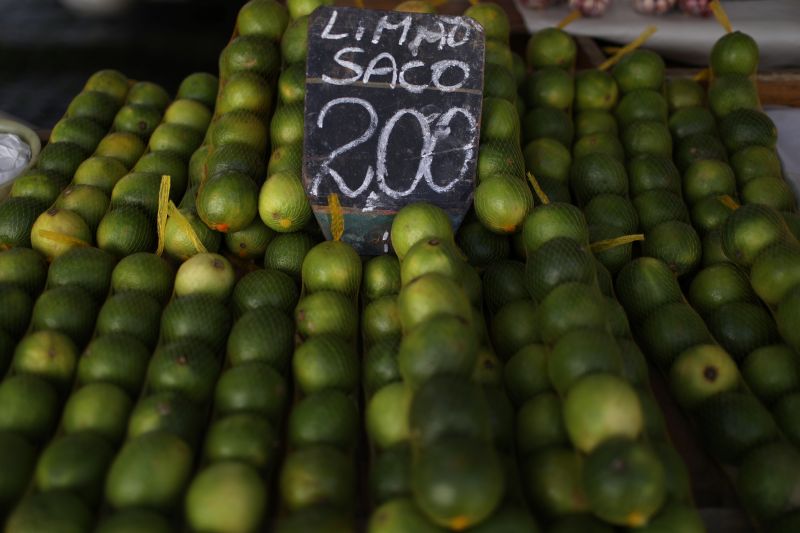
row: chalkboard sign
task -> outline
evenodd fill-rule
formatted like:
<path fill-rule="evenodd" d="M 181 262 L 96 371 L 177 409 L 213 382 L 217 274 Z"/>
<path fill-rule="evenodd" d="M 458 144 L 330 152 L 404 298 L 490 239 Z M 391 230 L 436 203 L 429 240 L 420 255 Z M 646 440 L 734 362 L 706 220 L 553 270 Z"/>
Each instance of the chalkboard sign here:
<path fill-rule="evenodd" d="M 457 228 L 466 213 L 474 191 L 482 101 L 484 50 L 484 31 L 472 18 L 369 10 L 341 7 L 320 7 L 310 16 L 306 78 L 303 183 L 317 219 L 329 239 L 328 194 L 337 193 L 344 213 L 345 233 L 341 239 L 352 244 L 360 254 L 375 255 L 389 251 L 389 232 L 393 215 L 406 204 L 424 201 L 443 207 Z"/>

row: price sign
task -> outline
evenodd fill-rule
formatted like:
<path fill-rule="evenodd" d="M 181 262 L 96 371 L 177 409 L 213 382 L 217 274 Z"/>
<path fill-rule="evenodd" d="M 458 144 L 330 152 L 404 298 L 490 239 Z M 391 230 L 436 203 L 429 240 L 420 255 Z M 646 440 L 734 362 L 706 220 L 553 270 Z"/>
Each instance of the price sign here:
<path fill-rule="evenodd" d="M 424 201 L 443 207 L 457 227 L 469 207 L 474 189 L 482 102 L 484 50 L 484 31 L 472 18 L 369 10 L 341 7 L 321 7 L 312 14 L 309 23 L 305 110 L 303 180 L 312 208 L 328 239 L 329 215 L 327 200 L 329 193 L 337 193 L 344 212 L 345 230 L 342 240 L 351 243 L 360 254 L 373 255 L 389 251 L 389 232 L 393 215 L 406 204 Z"/>

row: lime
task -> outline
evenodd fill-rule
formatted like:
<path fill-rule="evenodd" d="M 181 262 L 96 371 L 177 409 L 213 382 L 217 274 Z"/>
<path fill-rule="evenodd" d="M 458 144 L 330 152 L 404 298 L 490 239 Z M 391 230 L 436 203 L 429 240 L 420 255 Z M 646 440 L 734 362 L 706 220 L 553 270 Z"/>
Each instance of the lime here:
<path fill-rule="evenodd" d="M 219 58 L 219 71 L 221 79 L 228 79 L 234 74 L 240 72 L 251 72 L 266 77 L 274 75 L 279 71 L 280 61 L 280 55 L 274 42 L 269 39 L 259 35 L 241 35 L 232 40 L 223 50 Z"/>
<path fill-rule="evenodd" d="M 278 80 L 278 92 L 281 103 L 287 105 L 299 103 L 303 101 L 305 97 L 305 65 L 302 63 L 295 63 L 283 69 Z"/>
<path fill-rule="evenodd" d="M 391 255 L 384 255 L 370 259 L 364 264 L 362 285 L 366 300 L 374 300 L 386 296 L 399 294 L 401 284 L 400 271 L 400 264 L 396 257 Z"/>
<path fill-rule="evenodd" d="M 796 265 L 800 264 L 800 250 L 795 246 L 781 243 L 769 247 L 758 255 L 751 268 L 750 277 L 753 289 L 766 304 L 773 306 L 778 305 L 784 297 L 798 282 L 798 270 Z"/>
<path fill-rule="evenodd" d="M 135 104 L 127 104 L 120 109 L 116 115 L 114 120 L 113 127 L 114 131 L 131 133 L 139 136 L 145 141 L 152 133 L 161 121 L 162 115 L 158 109 L 147 105 Z M 94 143 L 88 150 L 93 150 L 97 143 Z"/>
<path fill-rule="evenodd" d="M 542 341 L 549 344 L 553 343 L 565 334 L 577 328 L 605 328 L 607 323 L 606 306 L 598 290 L 584 284 L 575 282 L 568 282 L 560 285 L 551 291 L 543 300 L 537 310 L 537 318 L 535 322 Z"/>
<path fill-rule="evenodd" d="M 301 299 L 296 307 L 294 315 L 298 333 L 305 338 L 321 334 L 333 334 L 338 335 L 345 339 L 351 339 L 355 337 L 358 327 L 357 313 L 353 303 L 348 297 L 340 293 L 331 291 L 318 291 Z"/>
<path fill-rule="evenodd" d="M 264 258 L 264 267 L 274 269 L 282 272 L 288 275 L 294 279 L 299 283 L 301 274 L 302 263 L 304 258 L 307 253 L 314 245 L 316 241 L 312 236 L 302 230 L 297 232 L 281 234 L 276 235 L 267 246 Z"/>
<path fill-rule="evenodd" d="M 527 78 L 525 86 L 525 99 L 528 107 L 535 108 L 541 107 L 552 108 L 565 112 L 571 109 L 575 95 L 575 82 L 572 74 L 557 66 L 539 68 Z"/>
<path fill-rule="evenodd" d="M 236 22 L 236 27 L 240 35 L 256 35 L 268 38 L 278 42 L 289 21 L 289 13 L 285 6 L 273 0 L 250 0 L 239 11 Z"/>
<path fill-rule="evenodd" d="M 169 256 L 182 261 L 188 259 L 202 250 L 189 235 L 184 223 L 179 222 L 176 215 L 168 216 L 164 238 L 165 250 Z M 209 252 L 214 253 L 219 250 L 222 239 L 222 234 L 212 230 L 205 225 L 194 210 L 183 207 L 179 209 L 180 213 L 194 232 L 200 244 Z"/>
<path fill-rule="evenodd" d="M 200 422 L 198 414 L 195 409 L 197 404 L 189 400 L 182 393 L 166 391 L 168 392 L 156 392 L 148 395 L 137 402 L 128 419 L 127 432 L 127 441 L 134 440 L 141 436 L 148 434 L 165 432 L 179 437 L 185 442 L 194 444 L 200 429 Z"/>
<path fill-rule="evenodd" d="M 745 456 L 741 465 L 740 475 L 737 480 L 737 487 L 742 493 L 748 508 L 762 519 L 768 520 L 782 516 L 790 502 L 797 487 L 796 475 L 800 474 L 800 457 L 794 447 L 782 442 L 776 442 L 756 448 Z"/>
<path fill-rule="evenodd" d="M 265 363 L 253 362 L 229 368 L 223 373 L 217 383 L 215 392 L 214 405 L 220 414 L 228 414 L 251 413 L 275 424 L 279 423 L 284 414 L 288 399 L 288 393 L 286 381 L 278 372 Z"/>
<path fill-rule="evenodd" d="M 515 104 L 517 100 L 517 88 L 516 81 L 512 72 L 505 66 L 493 63 L 486 63 L 484 69 L 484 84 L 483 91 L 484 97 L 495 97 L 505 99 Z"/>
<path fill-rule="evenodd" d="M 172 124 L 182 125 L 196 130 L 200 132 L 205 132 L 212 118 L 211 111 L 203 104 L 194 100 L 188 99 L 177 99 L 166 110 L 164 114 L 164 122 Z"/>
<path fill-rule="evenodd" d="M 580 513 L 588 510 L 588 505 L 581 476 L 583 458 L 570 447 L 555 446 L 542 449 L 523 460 L 521 474 L 528 498 L 536 509 L 546 516 L 551 517 Z M 587 529 L 578 529 L 583 533 Z"/>
<path fill-rule="evenodd" d="M 464 11 L 463 15 L 475 19 L 484 29 L 486 39 L 492 39 L 503 42 L 508 42 L 509 39 L 510 27 L 508 16 L 503 8 L 497 4 L 489 3 L 472 5 Z"/>
<path fill-rule="evenodd" d="M 758 204 L 770 207 L 777 211 L 794 211 L 796 204 L 794 194 L 789 184 L 781 178 L 767 176 L 750 179 L 741 190 L 741 196 L 744 204 Z"/>
<path fill-rule="evenodd" d="M 548 360 L 548 375 L 553 388 L 559 393 L 563 395 L 583 376 L 596 373 L 620 374 L 622 366 L 622 359 L 619 347 L 611 334 L 603 330 L 593 329 L 585 329 L 572 331 L 565 334 L 554 344 Z"/>
<path fill-rule="evenodd" d="M 25 374 L 18 374 L 5 378 L 0 384 L 0 430 L 16 434 L 30 442 L 40 444 L 45 443 L 57 423 L 60 409 L 60 402 L 55 389 L 46 381 L 33 375 Z"/>
<path fill-rule="evenodd" d="M 476 213 L 480 221 L 489 229 L 497 233 L 514 233 L 519 229 L 532 206 L 533 200 L 531 190 L 525 182 L 514 176 L 503 174 L 497 174 L 482 181 L 475 190 L 474 203 Z"/>
<path fill-rule="evenodd" d="M 576 161 L 579 159 L 589 155 L 598 153 L 611 156 L 620 161 L 623 162 L 625 158 L 625 151 L 621 142 L 617 136 L 610 133 L 597 133 L 590 134 L 580 138 L 575 144 L 573 148 L 573 157 Z"/>
<path fill-rule="evenodd" d="M 399 347 L 399 340 L 396 338 L 385 338 L 376 342 L 365 352 L 362 369 L 362 380 L 368 397 L 384 386 L 401 380 L 396 358 Z"/>
<path fill-rule="evenodd" d="M 171 197 L 177 200 L 183 195 L 187 187 L 187 171 L 185 161 L 177 154 L 170 152 L 161 151 L 159 152 L 150 152 L 142 156 L 131 171 L 136 172 L 142 172 L 155 173 L 161 176 L 167 175 L 170 176 L 170 187 Z"/>
<path fill-rule="evenodd" d="M 267 363 L 283 374 L 288 368 L 294 346 L 294 326 L 289 316 L 279 310 L 268 305 L 262 305 L 241 315 L 234 325 L 227 340 L 227 352 L 228 358 L 232 365 L 238 365 L 252 361 L 259 361 Z"/>
<path fill-rule="evenodd" d="M 84 90 L 75 96 L 70 103 L 65 113 L 65 117 L 77 117 L 88 118 L 105 127 L 110 127 L 119 108 L 123 101 L 128 86 L 126 80 L 121 98 L 117 100 L 109 94 L 98 90 Z"/>
<path fill-rule="evenodd" d="M 19 371 L 28 371 L 52 379 L 56 382 L 67 386 L 72 376 L 77 358 L 77 346 L 82 346 L 91 335 L 97 311 L 97 304 L 86 291 L 77 287 L 69 286 L 46 290 L 36 301 L 31 317 L 31 333 L 21 340 L 16 349 L 14 366 Z"/>
<path fill-rule="evenodd" d="M 84 246 L 92 243 L 93 239 L 92 233 L 86 222 L 75 212 L 55 207 L 51 207 L 37 218 L 31 229 L 31 243 L 33 247 L 51 260 L 77 246 Z"/>
<path fill-rule="evenodd" d="M 312 215 L 311 208 L 305 193 L 302 183 L 298 177 L 288 173 L 276 173 L 266 180 L 261 188 L 258 199 L 258 211 L 262 220 L 269 228 L 281 233 L 297 231 L 308 223 Z"/>
<path fill-rule="evenodd" d="M 713 114 L 705 107 L 686 107 L 673 112 L 670 117 L 668 125 L 672 136 L 677 139 L 682 139 L 688 136 L 701 133 L 714 135 L 717 131 L 717 126 Z"/>
<path fill-rule="evenodd" d="M 19 504 L 7 518 L 5 529 L 10 533 L 30 531 L 50 531 L 56 533 L 65 532 L 86 531 L 91 528 L 92 515 L 87 506 L 77 495 L 66 492 L 53 491 L 30 495 L 22 500 Z"/>
<path fill-rule="evenodd" d="M 758 110 L 760 106 L 759 97 L 754 81 L 740 74 L 728 74 L 715 77 L 710 84 L 708 92 L 708 98 L 709 106 L 716 117 L 720 119 L 732 112 L 741 109 Z"/>
<path fill-rule="evenodd" d="M 511 103 L 504 99 L 500 98 L 487 97 L 483 99 L 483 104 L 481 118 L 481 130 L 480 132 L 481 142 L 488 140 L 504 140 L 517 142 L 519 138 L 520 128 L 520 123 L 515 106 Z"/>
<path fill-rule="evenodd" d="M 644 192 L 659 189 L 665 189 L 679 195 L 681 194 L 681 175 L 677 168 L 670 158 L 664 158 L 651 155 L 641 155 L 628 161 L 627 168 L 631 195 L 635 197 Z"/>
<path fill-rule="evenodd" d="M 478 345 L 476 337 L 470 327 L 457 317 L 447 316 L 438 316 L 429 319 L 413 328 L 403 337 L 397 357 L 398 367 L 405 382 L 414 387 L 420 386 L 434 376 L 441 374 L 455 374 L 467 376 L 471 374 L 476 364 Z"/>
<path fill-rule="evenodd" d="M 706 316 L 723 305 L 736 302 L 755 302 L 755 296 L 746 273 L 732 263 L 722 263 L 703 268 L 692 281 L 687 294 L 688 299 L 691 304 L 701 315 Z"/>
<path fill-rule="evenodd" d="M 770 149 L 763 146 L 756 145 L 743 148 L 730 156 L 730 163 L 734 170 L 738 184 L 741 186 L 754 178 L 765 176 L 782 177 L 781 163 L 774 149 Z"/>
<path fill-rule="evenodd" d="M 77 373 L 77 379 L 80 384 L 85 385 L 96 383 L 108 383 L 119 387 L 133 397 L 138 394 L 143 383 L 150 354 L 148 347 L 136 339 L 124 334 L 110 333 L 95 338 L 86 348 L 79 359 Z"/>
<path fill-rule="evenodd" d="M 726 351 L 718 346 L 710 344 L 701 344 L 685 350 L 675 361 L 670 370 L 670 386 L 677 401 L 683 408 L 693 408 L 708 398 L 725 391 L 735 390 L 739 386 L 740 380 L 739 372 L 734 361 Z"/>
<path fill-rule="evenodd" d="M 737 109 L 729 113 L 720 120 L 719 127 L 720 135 L 729 152 L 734 152 L 752 145 L 763 146 L 767 148 L 774 148 L 777 141 L 777 129 L 771 118 L 766 114 L 756 109 Z"/>
<path fill-rule="evenodd" d="M 292 361 L 296 381 L 302 390 L 307 394 L 329 389 L 340 390 L 347 393 L 351 392 L 358 382 L 358 359 L 352 347 L 343 339 L 334 334 L 329 333 L 316 335 L 309 339 L 296 349 Z"/>
<path fill-rule="evenodd" d="M 319 444 L 327 444 L 340 447 L 345 450 L 350 450 L 354 445 L 359 431 L 359 415 L 357 405 L 350 397 L 339 391 L 331 390 L 310 394 L 294 405 L 289 417 L 288 428 L 288 440 L 293 447 L 301 447 Z"/>
<path fill-rule="evenodd" d="M 625 129 L 623 134 L 622 141 L 626 155 L 629 158 L 644 154 L 648 154 L 667 158 L 671 156 L 672 152 L 672 143 L 670 131 L 662 122 L 645 120 L 631 123 Z"/>
<path fill-rule="evenodd" d="M 287 27 L 281 39 L 280 46 L 281 54 L 286 65 L 294 63 L 305 63 L 307 54 L 308 44 L 307 34 L 309 25 L 308 22 L 308 16 L 301 16 L 293 19 Z"/>
<path fill-rule="evenodd" d="M 686 274 L 694 270 L 699 264 L 701 258 L 702 250 L 700 239 L 692 226 L 680 221 L 666 221 L 652 228 L 646 235 L 642 250 L 644 255 L 661 259 L 679 276 Z"/>
<path fill-rule="evenodd" d="M 747 354 L 760 347 L 776 342 L 778 338 L 778 333 L 775 322 L 769 312 L 762 306 L 758 304 L 745 302 L 734 302 L 725 304 L 716 309 L 709 317 L 708 322 L 711 331 L 720 344 L 724 347 L 738 360 L 743 359 Z"/>
<path fill-rule="evenodd" d="M 571 169 L 570 176 L 570 185 L 580 203 L 586 204 L 598 194 L 613 194 L 625 196 L 628 190 L 627 176 L 625 166 L 615 158 L 603 153 L 592 153 L 576 160 Z"/>
<path fill-rule="evenodd" d="M 673 221 L 689 222 L 690 218 L 685 204 L 680 196 L 671 191 L 663 189 L 653 189 L 641 193 L 636 196 L 632 203 L 638 213 L 641 229 L 647 232 L 664 222 Z"/>
<path fill-rule="evenodd" d="M 11 285 L 0 285 L 0 307 L 4 309 L 4 315 L 0 317 L 0 330 L 8 334 L 15 339 L 19 339 L 26 331 L 30 320 L 34 304 L 33 299 L 22 288 Z"/>
<path fill-rule="evenodd" d="M 679 140 L 676 144 L 673 156 L 676 164 L 678 168 L 684 171 L 694 162 L 698 160 L 709 159 L 716 159 L 725 162 L 727 158 L 725 149 L 717 135 L 708 133 L 698 133 L 689 135 Z"/>
<path fill-rule="evenodd" d="M 351 246 L 339 241 L 324 241 L 310 249 L 303 260 L 302 269 L 303 285 L 308 293 L 327 290 L 340 292 L 347 295 L 354 296 L 358 293 L 361 277 L 362 268 L 359 256 Z"/>
<path fill-rule="evenodd" d="M 233 171 L 215 174 L 201 185 L 196 202 L 198 214 L 206 225 L 213 230 L 225 233 L 239 231 L 250 225 L 258 213 L 258 191 L 257 186 L 251 178 L 245 174 Z"/>
<path fill-rule="evenodd" d="M 603 110 L 608 111 L 614 109 L 617 105 L 619 94 L 619 89 L 616 82 L 610 73 L 603 71 L 591 69 L 582 71 L 575 76 L 575 107 L 577 111 L 596 110 Z"/>
<path fill-rule="evenodd" d="M 744 454 L 762 444 L 776 440 L 778 436 L 775 421 L 769 411 L 751 394 L 744 392 L 727 391 L 713 395 L 698 405 L 696 409 L 701 437 L 711 451 L 721 459 L 727 462 L 739 460 Z"/>
<path fill-rule="evenodd" d="M 209 348 L 194 340 L 179 340 L 160 345 L 151 358 L 146 379 L 149 390 L 155 393 L 160 392 L 176 392 L 199 405 L 203 404 L 208 401 L 213 391 L 216 378 L 219 371 L 219 363 L 214 354 Z"/>
<path fill-rule="evenodd" d="M 776 243 L 785 241 L 790 234 L 784 221 L 778 213 L 769 207 L 756 204 L 749 204 L 741 207 L 731 214 L 725 224 L 722 233 L 722 242 L 725 253 L 731 260 L 746 267 L 750 267 L 761 252 Z"/>
<path fill-rule="evenodd" d="M 660 90 L 664 84 L 665 76 L 665 67 L 664 60 L 655 52 L 643 49 L 638 49 L 623 56 L 613 68 L 612 72 L 622 94 L 639 89 L 645 89 Z"/>
<path fill-rule="evenodd" d="M 21 197 L 17 198 L 11 197 L 0 203 L 0 249 L 5 250 L 16 247 L 31 247 L 31 229 L 43 210 L 47 209 L 48 204 L 37 199 Z"/>
<path fill-rule="evenodd" d="M 567 432 L 576 448 L 585 453 L 590 453 L 605 441 L 613 437 L 636 438 L 643 429 L 643 414 L 639 398 L 635 390 L 624 380 L 611 374 L 599 373 L 585 376 L 577 380 L 569 390 L 564 401 L 564 419 Z"/>
<path fill-rule="evenodd" d="M 95 72 L 91 75 L 84 86 L 84 91 L 97 91 L 105 94 L 113 98 L 113 100 L 121 105 L 129 91 L 129 80 L 125 75 L 118 71 L 110 69 L 106 69 Z"/>
<path fill-rule="evenodd" d="M 787 346 L 783 344 L 775 344 L 756 349 L 749 354 L 742 363 L 741 372 L 746 382 L 753 393 L 767 404 L 771 404 L 782 397 L 797 389 L 800 379 L 800 367 L 797 354 Z"/>
<path fill-rule="evenodd" d="M 715 42 L 710 54 L 710 64 L 715 76 L 730 74 L 736 74 L 750 76 L 756 73 L 758 67 L 759 49 L 754 39 L 750 36 L 739 31 L 735 31 L 726 34 Z"/>
<path fill-rule="evenodd" d="M 622 97 L 615 109 L 615 115 L 620 125 L 623 129 L 635 122 L 640 121 L 655 121 L 666 124 L 668 120 L 668 107 L 666 101 L 661 93 L 653 90 L 643 89 L 637 89 L 626 94 Z"/>
<path fill-rule="evenodd" d="M 126 132 L 114 132 L 105 136 L 98 145 L 93 155 L 103 157 L 108 157 L 116 159 L 128 169 L 132 168 L 144 152 L 146 148 L 145 144 L 140 137 L 132 133 Z"/>
<path fill-rule="evenodd" d="M 618 129 L 616 119 L 609 111 L 597 109 L 588 109 L 578 113 L 574 118 L 575 137 L 579 139 L 585 136 L 600 133 L 605 133 L 617 135 Z"/>
<path fill-rule="evenodd" d="M 33 170 L 26 172 L 14 180 L 9 193 L 10 197 L 24 200 L 29 200 L 33 203 L 39 203 L 45 207 L 51 205 L 59 195 L 63 187 L 59 179 L 54 177 L 47 173 Z"/>
<path fill-rule="evenodd" d="M 162 303 L 166 302 L 172 291 L 174 272 L 172 266 L 164 259 L 155 254 L 149 253 L 138 253 L 125 257 L 119 261 L 113 271 L 111 285 L 113 290 L 118 293 L 130 291 L 143 292 L 155 298 Z"/>
<path fill-rule="evenodd" d="M 556 237 L 548 241 L 533 252 L 529 254 L 525 269 L 525 281 L 528 292 L 534 300 L 540 302 L 554 289 L 563 283 L 572 282 L 584 283 L 588 285 L 594 283 L 596 276 L 595 264 L 592 255 L 586 247 L 570 238 Z"/>
<path fill-rule="evenodd" d="M 688 78 L 668 78 L 666 85 L 666 90 L 669 107 L 671 112 L 690 107 L 694 107 L 703 106 L 705 99 L 705 91 L 698 81 Z"/>
<path fill-rule="evenodd" d="M 219 115 L 234 111 L 248 111 L 263 116 L 269 115 L 272 105 L 273 89 L 266 79 L 255 73 L 247 72 L 239 72 L 233 74 L 227 79 L 220 92 L 215 111 Z"/>
<path fill-rule="evenodd" d="M 571 69 L 575 63 L 577 52 L 577 46 L 572 36 L 560 29 L 554 27 L 540 30 L 531 35 L 526 46 L 526 58 L 528 65 L 535 69 L 550 66 L 557 66 L 564 69 Z"/>
<path fill-rule="evenodd" d="M 50 134 L 49 143 L 56 143 L 63 142 L 76 144 L 88 153 L 92 152 L 105 134 L 106 130 L 100 125 L 90 119 L 81 117 L 62 118 L 55 124 Z M 117 116 L 120 116 L 121 110 Z"/>
<path fill-rule="evenodd" d="M 395 382 L 386 385 L 375 392 L 367 404 L 366 413 L 366 430 L 371 442 L 380 450 L 384 451 L 409 440 L 410 436 L 409 414 L 412 402 L 412 392 L 410 388 L 401 382 Z"/>
<path fill-rule="evenodd" d="M 28 485 L 36 464 L 36 453 L 34 448 L 22 437 L 11 432 L 2 432 L 0 437 L 0 464 L 4 473 L 3 479 L 0 485 L 0 504 L 5 509 L 16 501 L 24 492 Z"/>
<path fill-rule="evenodd" d="M 407 251 L 420 240 L 428 238 L 436 238 L 443 242 L 453 242 L 453 230 L 451 221 L 444 210 L 431 204 L 423 203 L 413 203 L 405 206 L 397 212 L 392 222 L 391 233 L 391 241 L 398 258 L 402 261 Z"/>
<path fill-rule="evenodd" d="M 279 443 L 277 433 L 269 421 L 255 414 L 243 413 L 224 416 L 219 418 L 210 425 L 205 438 L 204 451 L 205 456 L 210 462 L 229 461 L 240 461 L 248 464 L 260 470 L 271 467 L 277 462 L 278 448 Z"/>
<path fill-rule="evenodd" d="M 572 161 L 572 157 L 569 149 L 555 139 L 547 138 L 541 138 L 532 141 L 525 146 L 523 153 L 526 169 L 532 173 L 539 180 L 550 180 L 557 183 L 567 184 L 569 176 L 569 171 Z"/>
<path fill-rule="evenodd" d="M 156 231 L 148 217 L 136 208 L 132 207 L 123 207 L 107 212 L 98 225 L 97 232 L 97 243 L 98 247 L 118 256 L 123 257 L 136 253 L 150 251 L 156 247 Z"/>
<path fill-rule="evenodd" d="M 604 520 L 614 524 L 630 527 L 638 527 L 646 524 L 655 513 L 660 509 L 666 498 L 665 471 L 657 455 L 644 444 L 625 439 L 612 439 L 599 446 L 587 457 L 582 475 L 588 501 L 592 512 Z"/>
<path fill-rule="evenodd" d="M 63 490 L 79 495 L 89 504 L 98 504 L 101 495 L 105 473 L 114 455 L 114 449 L 103 437 L 87 432 L 77 434 L 65 435 L 53 441 L 43 452 L 37 464 L 35 475 L 36 486 L 40 491 L 47 492 Z"/>
<path fill-rule="evenodd" d="M 234 289 L 231 299 L 234 310 L 240 316 L 247 312 L 262 306 L 268 306 L 282 310 L 286 313 L 292 313 L 299 297 L 299 291 L 291 278 L 286 274 L 277 270 L 266 268 L 253 271 L 240 278 Z"/>
<path fill-rule="evenodd" d="M 525 220 L 523 227 L 523 237 L 527 254 L 530 254 L 549 240 L 558 237 L 565 237 L 570 238 L 581 244 L 587 245 L 589 241 L 588 228 L 583 213 L 575 206 L 562 203 L 551 203 L 533 209 Z"/>
<path fill-rule="evenodd" d="M 185 510 L 188 524 L 195 530 L 209 531 L 249 531 L 255 529 L 261 522 L 266 512 L 267 488 L 256 470 L 242 463 L 222 461 L 208 466 L 195 475 L 188 487 L 185 500 Z"/>
<path fill-rule="evenodd" d="M 499 506 L 505 487 L 505 477 L 499 457 L 490 445 L 471 439 L 445 438 L 422 450 L 412 466 L 412 493 L 415 501 L 420 508 L 434 523 L 457 530 L 465 529 L 486 519 Z"/>
<path fill-rule="evenodd" d="M 211 74 L 202 72 L 198 72 L 189 75 L 181 82 L 177 90 L 176 99 L 189 99 L 197 101 L 203 104 L 209 109 L 213 108 L 216 100 L 218 85 L 219 81 L 217 77 Z"/>
<path fill-rule="evenodd" d="M 293 144 L 274 147 L 269 159 L 267 169 L 267 178 L 276 173 L 282 173 L 284 172 L 296 175 L 302 175 L 302 170 L 303 148 L 301 143 L 295 143 Z"/>
<path fill-rule="evenodd" d="M 529 110 L 523 117 L 523 140 L 526 143 L 539 139 L 548 138 L 556 140 L 562 144 L 567 148 L 571 147 L 574 135 L 574 129 L 571 117 L 565 112 L 559 109 L 544 107 Z"/>
<path fill-rule="evenodd" d="M 730 166 L 721 161 L 709 159 L 695 161 L 686 169 L 683 179 L 683 185 L 684 197 L 689 205 L 693 205 L 702 199 L 709 196 L 736 195 L 736 182 L 734 173 Z"/>
<path fill-rule="evenodd" d="M 287 508 L 293 511 L 323 503 L 347 508 L 353 501 L 356 489 L 355 470 L 350 456 L 331 446 L 317 445 L 305 447 L 292 451 L 286 456 L 280 473 L 279 488 L 282 499 Z"/>
<path fill-rule="evenodd" d="M 116 508 L 143 507 L 158 509 L 174 508 L 181 496 L 183 490 L 191 475 L 192 467 L 192 452 L 189 446 L 177 436 L 164 432 L 153 432 L 127 441 L 115 458 L 108 472 L 105 488 L 106 500 Z"/>

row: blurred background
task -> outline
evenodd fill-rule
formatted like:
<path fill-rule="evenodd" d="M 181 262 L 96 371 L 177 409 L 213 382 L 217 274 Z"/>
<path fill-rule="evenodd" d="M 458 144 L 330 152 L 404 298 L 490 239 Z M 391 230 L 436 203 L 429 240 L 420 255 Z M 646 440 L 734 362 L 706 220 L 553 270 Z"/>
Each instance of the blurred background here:
<path fill-rule="evenodd" d="M 174 93 L 181 79 L 195 70 L 216 73 L 218 54 L 230 37 L 236 14 L 245 0 L 0 0 L 0 115 L 4 112 L 29 123 L 37 129 L 49 129 L 62 115 L 72 96 L 78 93 L 91 73 L 102 68 L 117 68 L 132 79 L 154 81 Z"/>

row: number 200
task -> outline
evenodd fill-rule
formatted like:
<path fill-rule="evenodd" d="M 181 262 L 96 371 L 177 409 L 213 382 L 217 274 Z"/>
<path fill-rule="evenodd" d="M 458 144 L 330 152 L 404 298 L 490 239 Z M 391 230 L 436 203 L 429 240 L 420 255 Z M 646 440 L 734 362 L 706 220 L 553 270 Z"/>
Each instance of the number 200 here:
<path fill-rule="evenodd" d="M 369 115 L 370 119 L 367 129 L 357 138 L 335 149 L 323 160 L 320 170 L 314 177 L 312 193 L 316 195 L 321 182 L 326 175 L 330 175 L 338 186 L 340 191 L 348 197 L 354 198 L 366 191 L 375 178 L 381 191 L 391 198 L 398 199 L 408 195 L 414 191 L 422 179 L 438 194 L 451 190 L 459 180 L 463 178 L 473 154 L 472 140 L 459 148 L 464 151 L 464 161 L 458 175 L 445 185 L 438 185 L 433 178 L 431 169 L 433 154 L 440 139 L 448 137 L 450 133 L 449 125 L 457 115 L 462 115 L 468 121 L 470 137 L 473 138 L 477 125 L 476 120 L 467 109 L 455 107 L 429 121 L 425 115 L 414 109 L 400 109 L 391 116 L 383 127 L 379 135 L 375 168 L 371 164 L 367 169 L 364 180 L 358 188 L 352 189 L 347 185 L 341 175 L 330 166 L 334 159 L 351 150 L 370 139 L 378 128 L 378 116 L 373 106 L 364 99 L 352 97 L 341 97 L 329 101 L 320 111 L 316 124 L 316 128 L 323 128 L 325 118 L 329 110 L 335 106 L 349 104 L 363 107 Z M 388 144 L 391 133 L 397 122 L 405 115 L 410 115 L 417 119 L 420 126 L 423 140 L 418 167 L 411 185 L 406 190 L 396 190 L 388 185 L 386 161 Z M 432 131 L 430 123 L 435 120 Z"/>

